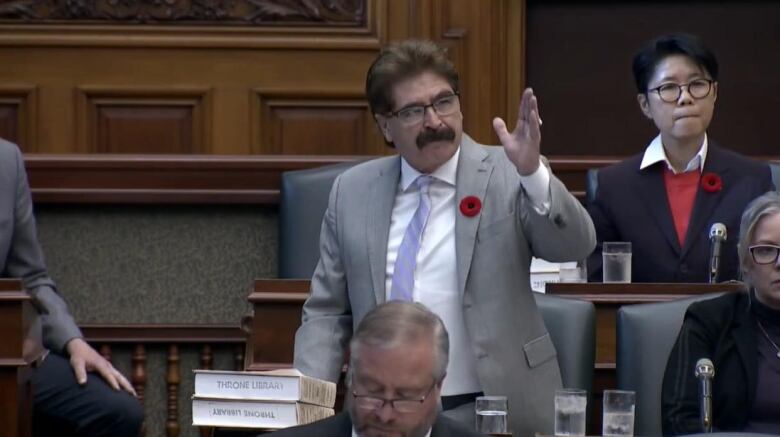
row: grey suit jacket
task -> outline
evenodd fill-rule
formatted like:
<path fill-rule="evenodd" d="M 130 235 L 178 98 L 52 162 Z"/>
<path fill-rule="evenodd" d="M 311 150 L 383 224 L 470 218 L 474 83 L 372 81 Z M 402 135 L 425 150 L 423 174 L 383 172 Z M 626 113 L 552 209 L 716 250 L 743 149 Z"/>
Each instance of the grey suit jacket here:
<path fill-rule="evenodd" d="M 45 347 L 57 352 L 62 352 L 66 343 L 73 338 L 83 336 L 68 311 L 66 303 L 56 291 L 55 284 L 48 275 L 38 240 L 30 192 L 22 156 L 17 146 L 0 138 L 0 260 L 1 276 L 7 278 L 21 278 L 25 286 L 42 312 L 41 316 L 43 343 Z"/>
<path fill-rule="evenodd" d="M 306 425 L 290 428 L 271 433 L 264 435 L 272 435 L 276 437 L 295 437 L 299 436 L 303 437 L 314 436 L 341 437 L 351 437 L 352 433 L 352 424 L 350 416 L 346 411 L 329 418 Z M 431 430 L 431 437 L 476 437 L 481 435 L 462 426 L 462 425 L 440 414 L 437 418 Z"/>
<path fill-rule="evenodd" d="M 517 171 L 501 147 L 482 146 L 464 134 L 458 164 L 456 183 L 456 202 L 470 195 L 480 197 L 483 207 L 476 217 L 467 217 L 458 212 L 455 227 L 458 280 L 465 322 L 473 348 L 479 380 L 486 395 L 508 395 L 511 429 L 518 435 L 532 435 L 536 432 L 552 434 L 554 390 L 562 385 L 555 349 L 531 293 L 529 278 L 531 256 L 537 256 L 554 262 L 585 259 L 595 246 L 595 231 L 587 212 L 558 179 L 551 175 L 550 187 L 551 201 L 549 215 L 538 215 L 523 190 Z M 321 229 L 320 258 L 312 279 L 311 294 L 303 309 L 302 325 L 296 333 L 294 366 L 305 374 L 333 381 L 339 378 L 346 345 L 354 329 L 365 314 L 385 299 L 385 267 L 390 218 L 400 174 L 400 157 L 392 156 L 362 163 L 344 172 L 334 183 Z"/>

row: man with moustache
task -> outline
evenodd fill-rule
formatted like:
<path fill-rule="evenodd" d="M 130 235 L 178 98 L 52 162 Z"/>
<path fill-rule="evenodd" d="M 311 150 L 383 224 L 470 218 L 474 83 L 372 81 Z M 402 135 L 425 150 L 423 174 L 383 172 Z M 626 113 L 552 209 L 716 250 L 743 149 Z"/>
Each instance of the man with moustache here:
<path fill-rule="evenodd" d="M 317 435 L 339 437 L 357 436 L 398 435 L 408 437 L 470 437 L 479 435 L 465 426 L 442 415 L 439 408 L 440 395 L 448 364 L 449 337 L 441 319 L 421 304 L 399 301 L 393 301 L 378 305 L 362 319 L 350 343 L 350 363 L 348 412 L 343 412 L 333 417 L 300 427 L 291 428 L 272 434 L 278 437 L 310 436 Z"/>
<path fill-rule="evenodd" d="M 584 259 L 595 246 L 595 232 L 586 211 L 551 172 L 540 155 L 540 122 L 536 98 L 529 88 L 523 94 L 515 129 L 511 133 L 499 117 L 492 122 L 503 147 L 481 146 L 462 131 L 458 75 L 443 48 L 430 41 L 411 40 L 395 43 L 382 50 L 367 73 L 366 92 L 373 115 L 385 139 L 399 154 L 362 163 L 342 173 L 334 183 L 321 229 L 320 258 L 312 279 L 311 294 L 304 306 L 302 324 L 296 335 L 294 366 L 305 374 L 335 382 L 340 378 L 345 348 L 353 330 L 371 309 L 388 300 L 419 301 L 441 317 L 450 335 L 450 361 L 441 391 L 444 414 L 474 426 L 474 400 L 479 394 L 507 395 L 510 413 L 509 427 L 517 435 L 552 432 L 554 390 L 562 385 L 554 347 L 537 308 L 528 281 L 532 255 L 556 262 Z"/>

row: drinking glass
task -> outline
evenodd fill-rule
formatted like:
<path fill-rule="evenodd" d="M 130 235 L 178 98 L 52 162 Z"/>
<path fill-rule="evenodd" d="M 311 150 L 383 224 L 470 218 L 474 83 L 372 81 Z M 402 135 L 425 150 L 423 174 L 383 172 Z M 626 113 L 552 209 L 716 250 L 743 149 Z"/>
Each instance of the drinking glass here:
<path fill-rule="evenodd" d="M 476 414 L 476 431 L 481 434 L 485 435 L 508 434 L 507 409 L 507 398 L 504 396 L 481 396 L 476 398 L 475 404 Z"/>
<path fill-rule="evenodd" d="M 603 396 L 603 422 L 602 435 L 606 437 L 633 437 L 634 431 L 635 405 L 635 392 L 631 391 L 613 390 L 605 390 Z"/>
<path fill-rule="evenodd" d="M 631 283 L 631 277 L 632 249 L 631 242 L 604 242 L 602 245 L 602 256 L 603 264 L 602 266 L 604 283 Z"/>
<path fill-rule="evenodd" d="M 575 389 L 561 389 L 555 391 L 554 407 L 555 405 L 555 437 L 563 437 L 576 436 L 581 437 L 585 436 L 586 418 L 587 395 L 585 390 Z"/>

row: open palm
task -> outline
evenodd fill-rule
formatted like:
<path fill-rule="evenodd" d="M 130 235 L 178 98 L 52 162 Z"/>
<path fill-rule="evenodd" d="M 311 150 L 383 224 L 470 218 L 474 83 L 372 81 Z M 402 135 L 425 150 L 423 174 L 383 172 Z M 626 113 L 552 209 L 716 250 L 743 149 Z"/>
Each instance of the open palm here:
<path fill-rule="evenodd" d="M 521 175 L 529 175 L 536 171 L 539 165 L 541 133 L 540 128 L 541 123 L 536 98 L 531 88 L 526 88 L 523 93 L 518 112 L 518 116 L 514 130 L 509 133 L 505 121 L 498 117 L 494 118 L 493 127 L 510 161 L 514 164 Z"/>

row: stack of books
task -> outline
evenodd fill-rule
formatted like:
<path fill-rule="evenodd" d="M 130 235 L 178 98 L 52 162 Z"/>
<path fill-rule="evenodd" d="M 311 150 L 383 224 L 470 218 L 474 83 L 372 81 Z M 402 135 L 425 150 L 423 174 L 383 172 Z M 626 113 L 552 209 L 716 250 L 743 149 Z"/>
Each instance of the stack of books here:
<path fill-rule="evenodd" d="M 337 387 L 334 383 L 305 376 L 293 368 L 272 371 L 260 372 L 195 370 L 195 386 L 192 409 L 193 425 L 198 426 L 277 429 L 310 423 L 333 415 Z"/>

